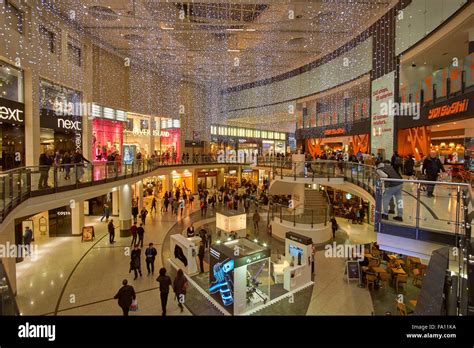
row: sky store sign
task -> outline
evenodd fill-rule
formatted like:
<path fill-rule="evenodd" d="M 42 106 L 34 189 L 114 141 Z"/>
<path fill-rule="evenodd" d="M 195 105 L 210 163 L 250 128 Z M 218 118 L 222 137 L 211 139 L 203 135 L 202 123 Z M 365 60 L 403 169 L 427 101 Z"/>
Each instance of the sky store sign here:
<path fill-rule="evenodd" d="M 11 124 L 24 124 L 24 105 L 20 103 L 1 98 L 0 99 L 0 122 Z"/>

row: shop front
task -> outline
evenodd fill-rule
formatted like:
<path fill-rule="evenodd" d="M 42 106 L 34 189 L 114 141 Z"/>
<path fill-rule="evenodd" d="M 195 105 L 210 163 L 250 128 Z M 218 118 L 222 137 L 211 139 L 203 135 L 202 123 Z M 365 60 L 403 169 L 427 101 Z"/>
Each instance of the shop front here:
<path fill-rule="evenodd" d="M 23 96 L 23 72 L 16 68 L 0 61 L 0 141 L 1 151 L 0 170 L 7 170 L 23 166 L 25 165 L 25 128 Z"/>
<path fill-rule="evenodd" d="M 171 173 L 171 181 L 172 189 L 175 190 L 179 188 L 187 190 L 193 190 L 193 175 L 189 170 L 185 169 L 183 170 L 185 171 L 179 171 L 173 170 Z"/>
<path fill-rule="evenodd" d="M 180 143 L 181 139 L 180 120 L 175 119 L 161 118 L 160 121 L 161 125 L 160 142 L 160 154 L 170 154 L 170 159 L 175 152 L 178 162 L 181 156 L 181 147 Z"/>
<path fill-rule="evenodd" d="M 397 121 L 398 130 L 397 141 L 399 154 L 404 157 L 412 155 L 419 162 L 433 150 L 437 152 L 442 162 L 446 165 L 445 169 L 453 169 L 455 176 L 459 170 L 474 170 L 474 155 L 473 148 L 474 128 L 474 91 L 469 93 L 434 104 L 428 105 L 421 108 L 419 118 L 403 117 Z"/>
<path fill-rule="evenodd" d="M 63 154 L 67 152 L 73 153 L 79 150 L 82 151 L 82 143 L 83 121 L 81 103 L 82 93 L 50 82 L 45 80 L 40 80 L 40 143 L 42 147 L 42 151 L 51 150 Z"/>
<path fill-rule="evenodd" d="M 217 188 L 217 183 L 218 171 L 219 170 L 215 169 L 210 170 L 204 169 L 198 172 L 197 171 L 198 189 L 206 189 L 208 190 L 213 188 Z"/>
<path fill-rule="evenodd" d="M 306 151 L 314 158 L 318 156 L 342 153 L 358 155 L 358 153 L 369 154 L 369 141 L 370 121 L 365 121 L 352 124 L 343 124 L 318 128 L 306 129 L 297 130 L 297 137 L 305 139 L 306 147 Z"/>
<path fill-rule="evenodd" d="M 92 110 L 93 110 L 92 114 L 93 118 L 92 123 L 92 159 L 95 164 L 108 161 L 110 155 L 114 154 L 115 160 L 121 160 L 123 154 L 122 150 L 123 140 L 123 132 L 126 115 L 124 111 L 101 106 L 93 103 Z"/>

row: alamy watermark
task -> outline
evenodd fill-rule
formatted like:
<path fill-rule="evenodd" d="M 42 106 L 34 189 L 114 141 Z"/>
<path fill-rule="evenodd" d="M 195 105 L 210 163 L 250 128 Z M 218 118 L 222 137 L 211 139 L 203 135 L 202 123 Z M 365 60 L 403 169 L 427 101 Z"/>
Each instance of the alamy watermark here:
<path fill-rule="evenodd" d="M 33 245 L 13 244 L 9 242 L 4 243 L 6 244 L 0 244 L 0 258 L 31 258 L 34 262 L 38 255 L 38 245 Z"/>
<path fill-rule="evenodd" d="M 406 116 L 411 117 L 415 120 L 418 120 L 420 117 L 420 113 L 421 107 L 420 103 L 414 102 L 403 102 L 399 103 L 392 100 L 387 101 L 389 102 L 384 102 L 380 103 L 380 114 L 388 116 Z"/>
<path fill-rule="evenodd" d="M 360 244 L 336 244 L 336 242 L 332 242 L 334 243 L 325 245 L 325 249 L 324 256 L 327 258 L 339 258 L 352 259 L 356 259 L 363 262 L 364 258 L 365 251 L 364 245 Z"/>

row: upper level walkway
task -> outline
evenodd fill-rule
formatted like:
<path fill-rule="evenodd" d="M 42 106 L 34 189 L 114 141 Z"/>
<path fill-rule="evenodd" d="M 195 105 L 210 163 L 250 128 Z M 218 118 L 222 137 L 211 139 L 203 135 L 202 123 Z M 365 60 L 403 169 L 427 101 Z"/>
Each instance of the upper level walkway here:
<path fill-rule="evenodd" d="M 170 174 L 172 170 L 199 168 L 213 168 L 226 166 L 230 163 L 235 164 L 235 162 L 217 162 L 217 158 L 204 156 L 196 156 L 194 160 L 188 161 L 137 160 L 131 163 L 115 162 L 105 162 L 98 164 L 83 163 L 77 164 L 53 166 L 32 166 L 18 168 L 0 173 L 0 229 L 7 221 L 19 216 L 23 216 L 70 204 L 70 200 L 81 201 L 96 197 L 111 191 L 115 187 L 136 182 L 149 176 Z"/>
<path fill-rule="evenodd" d="M 266 159 L 258 160 L 258 167 L 266 168 L 272 172 L 270 190 L 275 185 L 288 185 L 296 183 L 311 184 L 321 184 L 354 193 L 375 205 L 375 231 L 382 234 L 441 244 L 458 245 L 459 236 L 466 236 L 470 241 L 471 237 L 470 227 L 474 196 L 470 184 L 440 181 L 404 180 L 381 179 L 377 174 L 375 167 L 352 162 L 321 160 L 315 161 L 293 162 L 287 159 Z M 395 206 L 392 202 L 387 209 L 388 214 L 397 213 L 400 208 L 402 221 L 390 219 L 382 219 L 383 205 L 383 199 L 388 193 L 387 188 L 395 181 L 400 190 L 400 199 Z M 434 185 L 435 197 L 429 197 L 426 192 L 430 185 Z"/>

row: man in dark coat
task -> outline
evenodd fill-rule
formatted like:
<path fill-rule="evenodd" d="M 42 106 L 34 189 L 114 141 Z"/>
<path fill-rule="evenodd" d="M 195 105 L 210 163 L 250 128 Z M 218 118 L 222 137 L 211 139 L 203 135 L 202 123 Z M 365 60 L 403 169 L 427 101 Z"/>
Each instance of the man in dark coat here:
<path fill-rule="evenodd" d="M 55 161 L 51 158 L 49 150 L 44 152 L 44 153 L 40 155 L 39 162 L 40 179 L 39 180 L 38 189 L 42 189 L 51 188 L 48 185 L 49 172 L 50 168 L 54 162 Z"/>
<path fill-rule="evenodd" d="M 135 276 L 134 280 L 136 280 L 139 272 L 141 278 L 142 274 L 141 269 L 141 250 L 138 246 L 138 244 L 134 246 L 134 248 L 131 253 L 130 270 L 130 271 L 133 270 Z"/>
<path fill-rule="evenodd" d="M 437 155 L 436 151 L 431 151 L 429 156 L 426 157 L 423 162 L 423 167 L 422 169 L 427 181 L 437 181 L 438 175 L 441 172 L 446 172 L 442 164 Z M 427 185 L 427 197 L 434 197 L 433 193 L 435 185 Z"/>
<path fill-rule="evenodd" d="M 114 297 L 114 299 L 118 299 L 118 305 L 122 308 L 124 316 L 128 316 L 129 310 L 132 303 L 136 298 L 135 290 L 132 286 L 128 285 L 128 282 L 125 278 L 122 283 L 123 285 Z"/>

